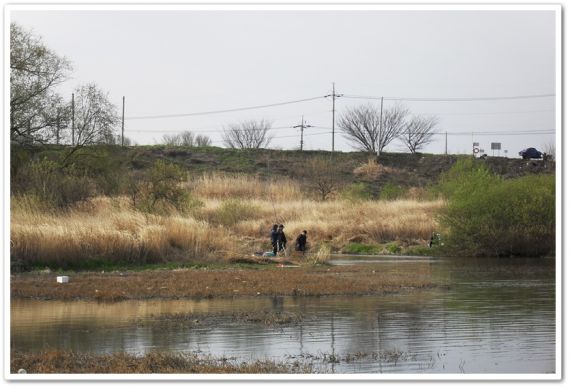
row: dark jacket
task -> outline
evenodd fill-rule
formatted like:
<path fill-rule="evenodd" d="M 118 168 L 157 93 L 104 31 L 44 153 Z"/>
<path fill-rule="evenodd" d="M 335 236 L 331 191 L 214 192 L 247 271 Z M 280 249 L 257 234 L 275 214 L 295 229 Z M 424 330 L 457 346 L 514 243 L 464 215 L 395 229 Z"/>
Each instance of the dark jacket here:
<path fill-rule="evenodd" d="M 285 233 L 283 231 L 279 231 L 281 232 L 278 232 L 279 237 L 278 238 L 279 242 L 283 243 L 284 244 L 285 244 L 287 243 L 287 239 Z"/>
<path fill-rule="evenodd" d="M 296 242 L 296 246 L 297 250 L 304 250 L 306 245 L 307 237 L 305 234 L 301 234 L 297 237 Z"/>
<path fill-rule="evenodd" d="M 271 242 L 272 244 L 276 244 L 279 240 L 280 239 L 280 235 L 281 233 L 277 230 L 276 229 L 274 230 L 272 229 L 270 233 Z"/>

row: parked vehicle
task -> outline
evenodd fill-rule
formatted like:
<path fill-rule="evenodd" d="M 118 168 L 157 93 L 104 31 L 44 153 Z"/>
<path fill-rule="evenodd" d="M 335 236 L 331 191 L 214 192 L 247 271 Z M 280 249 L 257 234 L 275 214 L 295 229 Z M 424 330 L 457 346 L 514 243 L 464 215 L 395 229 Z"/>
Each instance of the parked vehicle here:
<path fill-rule="evenodd" d="M 524 159 L 540 159 L 543 157 L 543 153 L 534 148 L 526 148 L 519 152 L 519 155 Z"/>

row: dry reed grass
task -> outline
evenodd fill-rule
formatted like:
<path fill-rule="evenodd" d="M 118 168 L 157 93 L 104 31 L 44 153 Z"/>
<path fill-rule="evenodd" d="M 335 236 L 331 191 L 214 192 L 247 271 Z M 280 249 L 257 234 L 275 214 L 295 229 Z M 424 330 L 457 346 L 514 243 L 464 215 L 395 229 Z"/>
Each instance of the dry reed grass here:
<path fill-rule="evenodd" d="M 204 206 L 188 215 L 154 215 L 142 213 L 133 208 L 127 198 L 99 197 L 80 204 L 68 211 L 57 214 L 43 210 L 33 202 L 14 198 L 11 209 L 11 256 L 27 265 L 74 266 L 81 267 L 82 262 L 95 259 L 105 261 L 137 264 L 176 261 L 231 259 L 248 256 L 254 251 L 270 249 L 268 235 L 270 226 L 274 223 L 284 224 L 286 233 L 291 243 L 302 230 L 308 230 L 310 246 L 317 250 L 324 243 L 331 244 L 333 249 L 339 249 L 355 236 L 363 236 L 368 242 L 411 241 L 427 240 L 438 227 L 433 214 L 444 205 L 443 201 L 422 201 L 414 200 L 350 202 L 341 200 L 320 202 L 300 199 L 300 187 L 292 182 L 284 184 L 270 183 L 266 184 L 254 178 L 240 176 L 233 178 L 212 175 L 200 178 L 193 194 L 201 199 Z M 233 208 L 224 199 L 228 194 L 233 196 Z"/>
<path fill-rule="evenodd" d="M 219 199 L 235 198 L 248 199 L 257 199 L 262 198 L 271 199 L 275 201 L 298 200 L 303 198 L 303 194 L 300 185 L 296 182 L 286 177 L 277 179 L 263 180 L 253 176 L 242 174 L 228 175 L 216 173 L 205 174 L 198 178 L 192 179 L 188 182 L 188 186 L 195 195 L 202 198 Z"/>
<path fill-rule="evenodd" d="M 384 174 L 394 173 L 398 170 L 391 167 L 383 166 L 375 161 L 374 159 L 369 159 L 368 162 L 361 165 L 357 167 L 353 170 L 354 174 L 364 177 L 368 179 L 375 179 Z"/>

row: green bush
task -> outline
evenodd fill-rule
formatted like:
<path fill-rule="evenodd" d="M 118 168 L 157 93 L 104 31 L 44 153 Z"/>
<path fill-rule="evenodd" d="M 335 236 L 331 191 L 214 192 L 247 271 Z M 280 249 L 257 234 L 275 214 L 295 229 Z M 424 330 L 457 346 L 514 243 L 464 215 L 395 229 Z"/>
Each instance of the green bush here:
<path fill-rule="evenodd" d="M 258 207 L 242 200 L 233 199 L 224 201 L 216 211 L 214 217 L 214 222 L 225 226 L 232 226 L 242 221 L 254 218 L 256 218 L 259 211 Z"/>
<path fill-rule="evenodd" d="M 353 202 L 357 202 L 371 199 L 371 194 L 370 189 L 367 184 L 360 182 L 362 183 L 354 183 L 346 187 L 341 191 L 340 196 L 342 199 Z"/>
<path fill-rule="evenodd" d="M 169 213 L 173 208 L 181 212 L 186 212 L 194 205 L 200 205 L 191 196 L 189 191 L 182 186 L 182 182 L 186 179 L 186 172 L 179 166 L 163 160 L 157 160 L 145 176 L 138 180 L 132 179 L 129 190 L 134 205 L 141 211 L 155 213 Z"/>
<path fill-rule="evenodd" d="M 94 196 L 98 193 L 97 185 L 91 177 L 77 173 L 77 171 L 63 169 L 57 162 L 44 158 L 39 160 L 30 162 L 20 168 L 17 176 L 13 178 L 12 182 L 14 186 L 11 191 L 17 196 L 29 196 L 34 197 L 36 201 L 40 201 L 45 207 L 64 208 L 77 202 L 82 201 Z"/>
<path fill-rule="evenodd" d="M 351 254 L 376 254 L 380 253 L 380 247 L 377 245 L 366 244 L 355 242 L 351 242 L 342 248 L 342 253 Z"/>
<path fill-rule="evenodd" d="M 440 182 L 439 190 L 448 198 L 448 206 L 444 208 L 440 216 L 440 222 L 446 230 L 444 237 L 445 248 L 457 254 L 484 256 L 540 256 L 554 253 L 555 245 L 555 179 L 553 175 L 533 175 L 509 180 L 505 180 L 493 175 L 483 167 L 470 163 L 462 162 L 452 169 Z"/>
<path fill-rule="evenodd" d="M 384 200 L 395 200 L 406 196 L 406 188 L 390 183 L 386 183 L 382 188 L 379 194 L 379 199 Z"/>
<path fill-rule="evenodd" d="M 389 253 L 396 254 L 401 252 L 401 247 L 396 243 L 389 243 L 385 245 L 385 248 Z"/>

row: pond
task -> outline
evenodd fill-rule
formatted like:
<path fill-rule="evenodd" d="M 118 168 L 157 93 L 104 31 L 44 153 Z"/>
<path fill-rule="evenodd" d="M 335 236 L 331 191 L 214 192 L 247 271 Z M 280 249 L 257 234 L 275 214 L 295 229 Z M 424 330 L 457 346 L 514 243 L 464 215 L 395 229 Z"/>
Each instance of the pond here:
<path fill-rule="evenodd" d="M 240 361 L 265 360 L 310 363 L 316 372 L 337 373 L 555 373 L 556 357 L 555 260 L 520 259 L 358 258 L 343 257 L 332 260 L 333 265 L 358 265 L 359 261 L 374 265 L 377 271 L 416 270 L 420 266 L 437 282 L 447 286 L 432 289 L 377 296 L 339 297 L 261 297 L 225 299 L 130 301 L 114 303 L 11 300 L 11 350 L 33 351 L 55 349 L 97 353 L 124 352 L 140 354 L 150 351 L 193 352 Z M 302 318 L 285 324 L 264 324 L 223 319 L 205 325 L 155 324 L 167 314 L 217 315 L 221 317 L 260 311 Z"/>

